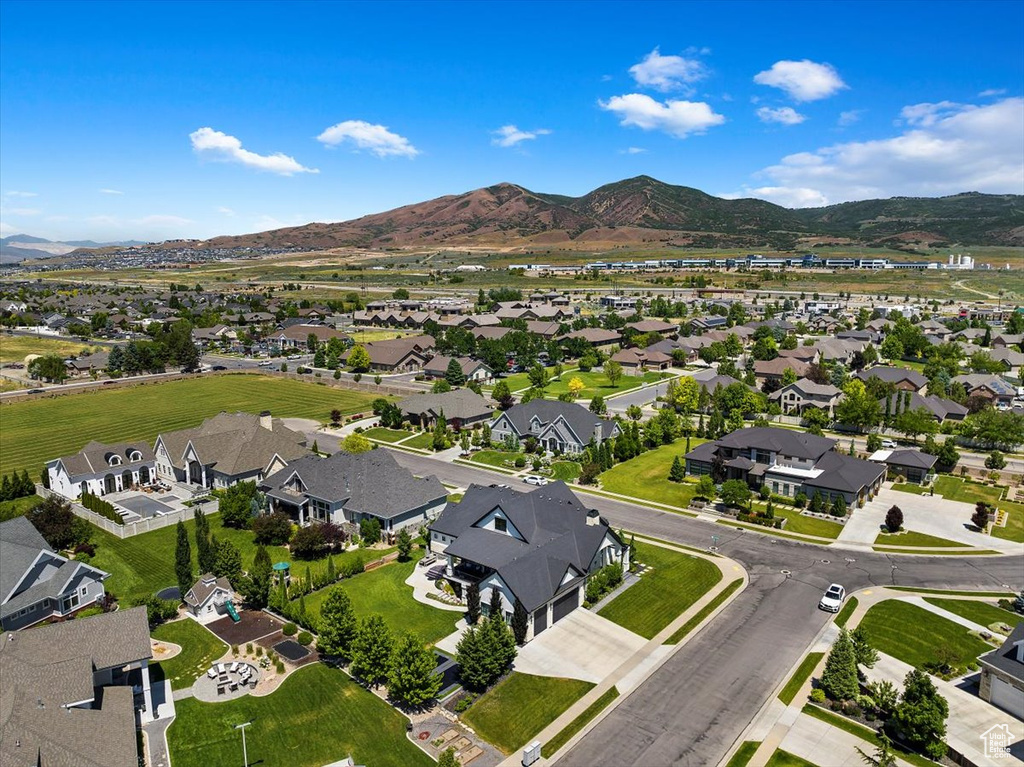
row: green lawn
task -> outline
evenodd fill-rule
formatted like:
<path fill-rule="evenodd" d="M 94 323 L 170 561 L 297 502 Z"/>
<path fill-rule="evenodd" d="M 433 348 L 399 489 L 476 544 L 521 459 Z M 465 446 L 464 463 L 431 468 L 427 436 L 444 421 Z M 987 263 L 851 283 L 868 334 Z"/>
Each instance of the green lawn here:
<path fill-rule="evenodd" d="M 353 608 L 358 617 L 380 614 L 394 631 L 408 631 L 418 636 L 427 644 L 432 644 L 455 631 L 456 622 L 463 614 L 459 612 L 432 607 L 414 600 L 412 594 L 412 587 L 403 583 L 412 572 L 423 551 L 417 551 L 411 561 L 397 562 L 341 581 L 340 585 L 350 596 Z M 323 589 L 304 597 L 307 613 L 319 616 L 320 607 L 329 589 Z"/>
<path fill-rule="evenodd" d="M 620 695 L 617 688 L 612 686 L 587 707 L 582 713 L 575 718 L 553 738 L 542 746 L 542 754 L 543 758 L 549 758 L 560 749 L 613 701 Z"/>
<path fill-rule="evenodd" d="M 593 687 L 593 683 L 577 680 L 538 676 L 514 672 L 478 698 L 462 717 L 479 735 L 506 754 L 511 754 L 528 742 Z"/>
<path fill-rule="evenodd" d="M 934 484 L 936 494 L 941 494 L 945 499 L 974 504 L 979 501 L 984 501 L 991 504 L 997 504 L 1002 494 L 1003 488 L 999 486 L 993 486 L 967 481 L 948 475 L 939 475 Z"/>
<path fill-rule="evenodd" d="M 258 375 L 211 376 L 12 403 L 3 406 L 3 427 L 0 431 L 0 473 L 28 468 L 30 476 L 37 477 L 45 461 L 76 452 L 91 439 L 107 442 L 138 440 L 154 441 L 158 433 L 197 426 L 206 418 L 224 411 L 257 413 L 266 409 L 281 417 L 302 417 L 328 421 L 331 409 L 336 408 L 347 414 L 367 409 L 375 395 L 358 391 L 334 389 L 309 383 Z"/>
<path fill-rule="evenodd" d="M 25 514 L 36 504 L 42 500 L 39 496 L 35 495 L 25 497 L 7 501 L 0 502 L 0 522 L 6 521 Z"/>
<path fill-rule="evenodd" d="M 670 482 L 668 476 L 674 458 L 684 456 L 687 451 L 685 438 L 675 442 L 647 451 L 628 461 L 618 464 L 600 475 L 601 488 L 611 492 L 674 506 L 685 508 L 696 494 L 695 484 L 688 482 Z M 691 450 L 706 440 L 691 437 L 690 444 Z"/>
<path fill-rule="evenodd" d="M 756 741 L 744 741 L 725 767 L 746 767 L 760 746 L 760 742 Z"/>
<path fill-rule="evenodd" d="M 182 652 L 173 658 L 151 664 L 154 674 L 159 674 L 170 681 L 173 689 L 189 688 L 196 679 L 206 673 L 212 663 L 227 652 L 228 646 L 208 630 L 189 618 L 161 625 L 152 631 L 153 638 L 173 643 L 182 646 Z"/>
<path fill-rule="evenodd" d="M 945 646 L 957 657 L 958 665 L 965 666 L 976 659 L 979 655 L 993 649 L 987 643 L 972 635 L 963 627 L 915 605 L 895 600 L 887 600 L 870 607 L 860 624 L 864 629 L 872 646 L 878 650 L 918 668 L 923 668 L 928 664 L 937 661 Z"/>
<path fill-rule="evenodd" d="M 903 533 L 891 534 L 880 532 L 874 541 L 875 545 L 897 546 L 904 547 L 966 547 L 970 545 L 913 531 L 908 531 Z"/>
<path fill-rule="evenodd" d="M 856 597 L 849 597 L 837 615 L 834 621 L 837 626 L 841 627 L 845 627 L 849 619 L 858 607 L 858 601 Z"/>
<path fill-rule="evenodd" d="M 799 510 L 775 506 L 774 510 L 775 516 L 787 520 L 784 530 L 792 533 L 810 535 L 832 539 L 836 539 L 843 529 L 843 525 L 826 519 L 802 515 Z M 756 507 L 763 509 L 765 505 L 758 503 Z"/>
<path fill-rule="evenodd" d="M 636 548 L 639 561 L 654 568 L 644 574 L 638 582 L 621 593 L 600 611 L 600 615 L 648 639 L 652 638 L 667 626 L 721 580 L 721 573 L 717 567 L 706 560 L 653 545 L 637 542 Z"/>
<path fill-rule="evenodd" d="M 779 693 L 778 698 L 788 706 L 793 700 L 801 688 L 810 676 L 814 669 L 825 655 L 823 652 L 815 652 L 807 655 L 784 687 Z"/>
<path fill-rule="evenodd" d="M 1006 501 L 998 502 L 998 508 L 1007 512 L 1007 520 L 1004 527 L 991 527 L 991 535 L 1003 539 L 1024 543 L 1024 504 Z"/>
<path fill-rule="evenodd" d="M 933 605 L 951 612 L 985 627 L 995 624 L 1005 624 L 1013 627 L 1020 621 L 1021 616 L 993 605 L 980 601 L 925 597 L 925 601 Z"/>
<path fill-rule="evenodd" d="M 551 477 L 555 480 L 561 480 L 570 483 L 580 475 L 581 471 L 581 467 L 579 463 L 574 461 L 559 461 L 551 463 Z"/>
<path fill-rule="evenodd" d="M 175 702 L 177 715 L 167 733 L 173 767 L 205 767 L 237 764 L 242 758 L 240 733 L 232 729 L 235 724 L 253 722 L 246 732 L 249 763 L 269 767 L 317 767 L 351 755 L 358 764 L 371 764 L 375 767 L 430 767 L 436 763 L 406 737 L 406 719 L 389 705 L 348 678 L 342 671 L 313 663 L 289 676 L 277 691 L 268 696 L 258 697 L 248 695 L 232 701 L 205 703 L 192 698 Z"/>
<path fill-rule="evenodd" d="M 363 435 L 370 439 L 390 443 L 398 442 L 411 436 L 411 432 L 403 430 L 397 430 L 380 427 L 364 430 Z"/>
<path fill-rule="evenodd" d="M 97 546 L 93 565 L 112 574 L 105 584 L 108 591 L 122 598 L 131 598 L 150 595 L 166 587 L 177 585 L 174 570 L 174 560 L 176 540 L 176 526 L 169 526 L 158 530 L 123 539 L 94 527 L 92 540 Z M 223 527 L 218 513 L 208 516 L 211 532 L 219 540 L 232 542 L 241 552 L 243 568 L 250 567 L 256 550 L 252 531 Z M 294 561 L 286 548 L 277 546 L 267 546 L 272 562 L 286 561 L 293 562 L 294 574 L 303 578 L 307 563 L 313 570 L 326 567 L 326 559 L 310 561 Z M 381 557 L 386 551 L 365 549 L 334 555 L 335 565 L 339 566 L 345 559 L 358 558 L 364 562 Z M 197 569 L 197 551 L 194 534 L 194 520 L 185 521 L 192 549 L 193 565 Z"/>
<path fill-rule="evenodd" d="M 802 758 L 778 748 L 772 755 L 766 763 L 766 767 L 817 767 L 817 765 Z"/>
<path fill-rule="evenodd" d="M 670 377 L 670 373 L 656 372 L 648 372 L 641 376 L 624 375 L 613 385 L 603 372 L 593 371 L 586 373 L 576 371 L 565 373 L 557 380 L 551 382 L 545 389 L 545 398 L 556 399 L 560 394 L 569 393 L 568 383 L 574 378 L 578 377 L 584 383 L 585 387 L 579 395 L 579 399 L 588 400 L 599 394 L 604 397 L 637 388 L 643 383 L 651 383 Z"/>
<path fill-rule="evenodd" d="M 470 461 L 509 471 L 517 471 L 514 465 L 514 461 L 516 457 L 524 454 L 503 451 L 491 450 L 481 450 L 471 454 L 469 458 Z"/>
<path fill-rule="evenodd" d="M 431 450 L 433 442 L 433 432 L 421 432 L 402 444 L 402 447 L 408 447 L 417 448 L 423 450 Z"/>
<path fill-rule="evenodd" d="M 43 336 L 9 336 L 3 333 L 0 337 L 0 362 L 23 362 L 28 354 L 37 354 L 41 355 L 56 354 L 62 357 L 70 357 L 91 349 L 89 344 L 74 341 L 64 338 L 55 338 Z"/>
<path fill-rule="evenodd" d="M 523 372 L 509 375 L 497 380 L 502 380 L 508 385 L 510 392 L 514 393 L 521 390 L 530 388 L 529 372 Z M 555 370 L 554 365 L 546 368 L 549 376 L 554 376 Z M 570 370 L 567 368 L 563 375 L 570 375 Z M 483 388 L 489 390 L 493 389 L 493 385 Z"/>
<path fill-rule="evenodd" d="M 677 644 L 699 625 L 716 609 L 738 589 L 743 585 L 742 577 L 733 581 L 712 600 L 693 616 L 668 639 L 664 644 Z"/>

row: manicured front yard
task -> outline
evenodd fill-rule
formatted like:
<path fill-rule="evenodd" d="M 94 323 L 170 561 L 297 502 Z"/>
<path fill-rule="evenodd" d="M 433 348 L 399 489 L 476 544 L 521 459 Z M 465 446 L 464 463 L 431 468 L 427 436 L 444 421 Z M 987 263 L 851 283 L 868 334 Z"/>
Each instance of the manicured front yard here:
<path fill-rule="evenodd" d="M 397 430 L 381 427 L 375 427 L 364 431 L 363 435 L 369 439 L 383 442 L 392 443 L 398 442 L 411 436 L 412 432 L 401 430 Z"/>
<path fill-rule="evenodd" d="M 587 707 L 582 713 L 575 718 L 553 738 L 542 745 L 542 757 L 549 758 L 560 749 L 613 701 L 619 696 L 617 688 L 613 685 Z"/>
<path fill-rule="evenodd" d="M 991 504 L 997 504 L 1002 494 L 1004 488 L 966 481 L 949 475 L 940 475 L 935 482 L 935 492 L 950 500 L 973 504 L 979 501 L 984 501 Z"/>
<path fill-rule="evenodd" d="M 843 531 L 843 525 L 833 521 L 801 514 L 799 510 L 775 506 L 774 513 L 777 518 L 783 518 L 787 520 L 784 530 L 788 532 L 834 539 Z M 754 505 L 763 510 L 764 504 L 759 503 Z"/>
<path fill-rule="evenodd" d="M 432 607 L 414 600 L 412 595 L 413 589 L 405 583 L 423 552 L 417 551 L 412 561 L 394 563 L 342 580 L 339 585 L 348 593 L 357 617 L 366 617 L 373 614 L 380 614 L 394 631 L 408 631 L 420 637 L 425 644 L 432 644 L 453 632 L 457 621 L 463 613 Z M 318 616 L 320 607 L 330 589 L 322 589 L 304 597 L 306 612 Z"/>
<path fill-rule="evenodd" d="M 267 409 L 276 417 L 300 417 L 328 421 L 331 409 L 338 408 L 345 414 L 367 410 L 375 396 L 370 392 L 337 389 L 292 380 L 251 374 L 209 376 L 122 388 L 116 388 L 8 404 L 3 406 L 3 427 L 0 431 L 0 474 L 27 468 L 31 477 L 37 478 L 45 461 L 79 451 L 90 439 L 111 443 L 134 440 L 154 441 L 158 433 L 197 426 L 205 419 L 224 411 L 258 413 Z"/>
<path fill-rule="evenodd" d="M 187 618 L 162 625 L 151 632 L 152 638 L 180 645 L 182 649 L 181 653 L 167 660 L 156 662 L 151 665 L 151 673 L 170 680 L 173 689 L 189 688 L 196 679 L 206 673 L 212 663 L 227 652 L 228 646 L 211 632 L 190 618 Z"/>
<path fill-rule="evenodd" d="M 687 451 L 685 438 L 646 452 L 628 461 L 618 464 L 600 475 L 601 488 L 611 492 L 674 506 L 685 508 L 696 494 L 696 485 L 690 482 L 671 482 L 668 477 L 674 458 L 684 456 Z M 691 450 L 706 440 L 691 437 L 690 444 Z"/>
<path fill-rule="evenodd" d="M 667 626 L 721 580 L 721 571 L 709 561 L 658 546 L 637 542 L 636 548 L 639 561 L 654 568 L 644 574 L 638 582 L 624 591 L 600 611 L 600 615 L 648 639 L 652 638 Z"/>
<path fill-rule="evenodd" d="M 908 531 L 896 534 L 891 534 L 880 532 L 876 538 L 875 545 L 897 546 L 904 547 L 965 547 L 970 545 L 967 544 L 913 531 Z"/>
<path fill-rule="evenodd" d="M 505 377 L 496 380 L 504 381 L 508 385 L 510 392 L 514 393 L 524 389 L 530 388 L 531 384 L 528 371 L 505 376 Z M 555 369 L 554 366 L 546 367 L 549 376 L 554 376 Z M 568 369 L 563 374 L 563 376 L 571 375 Z M 489 387 L 484 388 L 493 389 L 493 384 Z"/>
<path fill-rule="evenodd" d="M 514 465 L 515 458 L 524 454 L 504 451 L 492 450 L 480 450 L 470 455 L 469 460 L 475 463 L 480 463 L 489 466 L 510 471 L 518 471 Z"/>
<path fill-rule="evenodd" d="M 421 432 L 402 444 L 403 447 L 410 447 L 425 450 L 431 450 L 433 443 L 433 436 L 432 432 Z"/>
<path fill-rule="evenodd" d="M 925 597 L 925 601 L 935 606 L 953 613 L 984 627 L 988 627 L 994 624 L 1005 624 L 1013 627 L 1021 620 L 1021 616 L 993 605 L 980 601 Z"/>
<path fill-rule="evenodd" d="M 357 763 L 383 767 L 430 767 L 436 763 L 406 737 L 406 719 L 389 705 L 348 678 L 342 671 L 317 663 L 301 669 L 285 680 L 277 691 L 265 697 L 246 696 L 232 701 L 205 703 L 192 698 L 176 702 L 177 717 L 167 732 L 172 764 L 176 767 L 205 767 L 240 764 L 242 759 L 240 733 L 232 728 L 239 723 L 254 722 L 245 732 L 249 763 L 269 767 L 319 767 L 351 755 Z"/>
<path fill-rule="evenodd" d="M 946 647 L 963 667 L 975 660 L 979 655 L 993 649 L 990 645 L 969 633 L 967 629 L 959 625 L 915 605 L 896 600 L 887 600 L 872 606 L 865 615 L 860 624 L 864 629 L 872 646 L 878 650 L 918 668 L 923 668 L 928 664 L 938 661 Z"/>
<path fill-rule="evenodd" d="M 1024 504 L 1006 501 L 998 502 L 998 508 L 1008 514 L 1005 526 L 994 526 L 989 529 L 994 537 L 1017 542 L 1024 543 Z"/>
<path fill-rule="evenodd" d="M 462 717 L 479 735 L 505 753 L 510 754 L 524 745 L 593 687 L 593 683 L 577 680 L 538 676 L 514 672 L 479 698 Z"/>
<path fill-rule="evenodd" d="M 561 480 L 569 483 L 575 480 L 581 474 L 581 467 L 579 463 L 574 461 L 558 461 L 551 464 L 551 478 L 555 480 Z"/>
<path fill-rule="evenodd" d="M 546 398 L 555 399 L 560 395 L 569 392 L 568 384 L 574 378 L 578 377 L 583 382 L 585 387 L 579 395 L 579 399 L 588 400 L 598 395 L 605 397 L 640 387 L 644 383 L 652 383 L 670 377 L 670 373 L 656 372 L 649 372 L 640 376 L 624 375 L 613 385 L 603 372 L 593 371 L 586 373 L 576 371 L 565 373 L 546 387 L 545 392 Z"/>

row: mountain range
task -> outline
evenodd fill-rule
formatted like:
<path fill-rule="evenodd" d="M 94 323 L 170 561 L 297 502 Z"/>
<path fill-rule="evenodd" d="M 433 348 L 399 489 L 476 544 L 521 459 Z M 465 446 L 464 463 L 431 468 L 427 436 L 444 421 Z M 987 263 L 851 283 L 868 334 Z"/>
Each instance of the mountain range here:
<path fill-rule="evenodd" d="M 63 241 L 53 241 L 24 234 L 16 234 L 0 239 L 0 264 L 7 263 L 16 263 L 26 259 L 44 259 L 64 255 L 79 249 L 92 249 L 108 247 L 123 247 L 133 245 L 142 245 L 146 243 L 139 241 L 97 242 L 89 240 Z"/>

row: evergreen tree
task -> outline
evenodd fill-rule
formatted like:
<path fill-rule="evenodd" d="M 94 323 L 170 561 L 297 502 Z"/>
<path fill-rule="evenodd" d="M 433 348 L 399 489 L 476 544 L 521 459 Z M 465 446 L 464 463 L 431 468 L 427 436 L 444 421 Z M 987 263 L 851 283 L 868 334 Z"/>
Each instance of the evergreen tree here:
<path fill-rule="evenodd" d="M 831 506 L 831 515 L 835 517 L 845 517 L 847 513 L 847 505 L 845 499 L 842 495 L 837 495 L 834 500 Z"/>
<path fill-rule="evenodd" d="M 203 511 L 197 508 L 194 513 L 195 527 L 194 533 L 196 541 L 196 548 L 199 570 L 200 574 L 213 573 L 216 563 L 216 553 L 211 545 L 209 523 Z"/>
<path fill-rule="evenodd" d="M 456 358 L 452 357 L 448 365 L 445 374 L 445 380 L 453 387 L 457 387 L 465 385 L 466 381 L 466 377 L 461 366 Z"/>
<path fill-rule="evenodd" d="M 0 501 L 7 501 L 13 498 L 12 491 L 13 493 L 11 482 L 7 474 L 4 474 L 0 482 Z"/>
<path fill-rule="evenodd" d="M 938 692 L 928 675 L 920 670 L 914 669 L 907 674 L 901 698 L 886 726 L 894 733 L 901 733 L 910 745 L 922 750 L 935 761 L 946 754 L 946 745 L 943 740 L 946 732 L 946 719 L 948 715 L 948 703 Z"/>
<path fill-rule="evenodd" d="M 871 646 L 866 631 L 859 626 L 850 633 L 850 638 L 852 643 L 857 664 L 871 669 L 879 659 L 878 652 Z"/>
<path fill-rule="evenodd" d="M 226 540 L 217 543 L 214 555 L 214 565 L 212 572 L 218 577 L 227 578 L 233 585 L 241 582 L 242 568 L 242 563 L 240 551 L 232 542 Z"/>
<path fill-rule="evenodd" d="M 821 680 L 821 687 L 832 700 L 842 701 L 854 699 L 859 691 L 855 652 L 853 644 L 849 634 L 845 629 L 841 629 L 840 634 L 831 648 Z"/>
<path fill-rule="evenodd" d="M 435 423 L 432 441 L 432 446 L 435 451 L 443 450 L 448 447 L 447 436 L 447 423 L 443 409 L 442 409 Z"/>
<path fill-rule="evenodd" d="M 175 555 L 175 573 L 181 597 L 183 598 L 191 588 L 194 582 L 191 557 L 191 548 L 186 528 L 183 521 L 177 522 L 177 537 Z"/>
<path fill-rule="evenodd" d="M 497 679 L 509 670 L 515 658 L 517 653 L 515 636 L 505 621 L 499 610 L 499 614 L 489 617 L 483 631 L 488 635 L 488 640 L 485 644 L 491 653 L 490 665 L 493 670 L 492 682 Z"/>
<path fill-rule="evenodd" d="M 246 601 L 253 609 L 262 609 L 268 605 L 273 571 L 271 561 L 265 546 L 259 545 L 256 550 L 248 577 L 242 580 L 240 587 Z"/>
<path fill-rule="evenodd" d="M 898 763 L 892 746 L 892 742 L 886 735 L 884 731 L 880 731 L 877 736 L 877 746 L 874 755 L 869 755 L 860 748 L 856 749 L 861 756 L 863 761 L 871 767 L 896 767 Z"/>
<path fill-rule="evenodd" d="M 1019 614 L 1024 614 L 1024 589 L 1022 589 L 1015 599 L 1012 605 L 1013 610 Z"/>
<path fill-rule="evenodd" d="M 824 499 L 820 491 L 816 490 L 815 491 L 812 497 L 810 506 L 811 510 L 817 513 L 822 513 L 825 509 L 825 504 Z"/>
<path fill-rule="evenodd" d="M 334 583 L 337 579 L 337 575 L 336 568 L 334 563 L 333 556 L 329 556 L 328 558 L 326 570 L 326 579 L 329 584 Z"/>
<path fill-rule="evenodd" d="M 477 584 L 473 583 L 467 587 L 466 597 L 467 603 L 467 621 L 471 626 L 476 625 L 480 618 L 481 614 L 481 608 L 479 588 Z"/>
<path fill-rule="evenodd" d="M 433 699 L 440 690 L 443 677 L 435 672 L 437 661 L 433 652 L 425 648 L 421 640 L 409 633 L 405 633 L 396 643 L 387 680 L 389 696 L 406 705 L 418 707 Z"/>
<path fill-rule="evenodd" d="M 460 667 L 460 678 L 462 683 L 467 689 L 475 691 L 484 691 L 491 681 L 490 670 L 487 665 L 481 640 L 482 628 L 471 625 L 463 634 L 457 645 L 456 652 L 456 660 Z"/>
<path fill-rule="evenodd" d="M 492 587 L 490 591 L 490 596 L 488 618 L 499 616 L 503 619 L 503 611 L 502 607 L 503 603 L 501 593 L 499 589 Z"/>
<path fill-rule="evenodd" d="M 403 528 L 399 531 L 396 542 L 400 561 L 406 561 L 410 558 L 413 543 L 412 538 L 407 529 Z"/>
<path fill-rule="evenodd" d="M 685 477 L 685 470 L 678 454 L 674 459 L 669 473 L 668 480 L 675 482 L 682 482 Z"/>
<path fill-rule="evenodd" d="M 904 517 L 902 510 L 898 506 L 894 505 L 886 512 L 885 525 L 889 533 L 896 533 L 902 528 Z"/>
<path fill-rule="evenodd" d="M 514 604 L 513 616 L 511 626 L 516 644 L 521 645 L 525 642 L 528 629 L 528 614 L 521 601 L 517 598 Z"/>
<path fill-rule="evenodd" d="M 394 642 L 391 632 L 381 615 L 372 615 L 361 622 L 351 649 L 352 657 L 351 672 L 364 680 L 375 688 L 382 680 L 386 679 L 391 666 L 391 659 Z"/>
<path fill-rule="evenodd" d="M 357 633 L 357 621 L 347 592 L 340 586 L 333 586 L 328 592 L 320 611 L 319 634 L 317 645 L 320 652 L 329 655 L 343 656 L 347 657 L 350 653 Z"/>

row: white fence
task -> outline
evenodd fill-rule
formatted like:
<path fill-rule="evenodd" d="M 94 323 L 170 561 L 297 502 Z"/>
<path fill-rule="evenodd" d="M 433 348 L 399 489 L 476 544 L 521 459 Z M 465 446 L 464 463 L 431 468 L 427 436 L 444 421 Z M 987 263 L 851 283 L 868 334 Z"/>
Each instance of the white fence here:
<path fill-rule="evenodd" d="M 195 507 L 187 507 L 181 510 L 162 515 L 145 518 L 121 524 L 88 509 L 74 501 L 70 501 L 71 510 L 75 515 L 112 534 L 122 539 L 174 525 L 181 521 L 191 520 L 194 516 Z M 52 495 L 63 498 L 58 494 L 37 484 L 36 488 L 37 494 L 44 498 Z M 210 509 L 211 513 L 217 510 L 214 503 L 214 508 Z"/>

